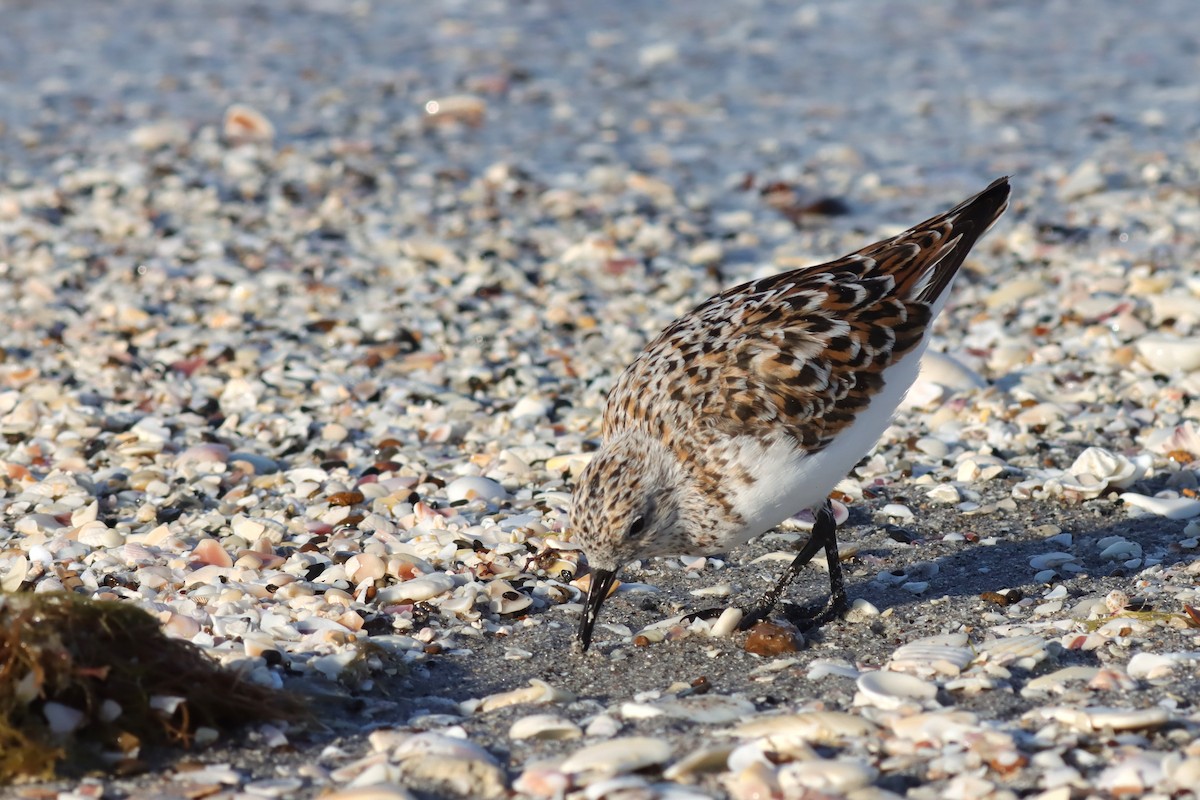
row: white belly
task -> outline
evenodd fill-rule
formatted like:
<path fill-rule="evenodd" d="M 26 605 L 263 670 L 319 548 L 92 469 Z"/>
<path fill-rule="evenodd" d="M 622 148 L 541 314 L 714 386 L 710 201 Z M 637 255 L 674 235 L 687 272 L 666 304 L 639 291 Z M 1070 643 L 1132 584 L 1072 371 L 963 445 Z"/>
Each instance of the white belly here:
<path fill-rule="evenodd" d="M 738 442 L 741 448 L 740 464 L 748 465 L 757 479 L 753 485 L 740 489 L 733 508 L 745 521 L 744 531 L 735 540 L 740 544 L 778 525 L 801 510 L 820 506 L 835 486 L 863 456 L 871 450 L 889 424 L 896 409 L 918 374 L 920 360 L 928 341 L 927 335 L 921 344 L 885 372 L 885 385 L 853 423 L 841 431 L 825 449 L 815 454 L 806 454 L 782 437 L 768 447 L 750 437 L 742 437 Z"/>

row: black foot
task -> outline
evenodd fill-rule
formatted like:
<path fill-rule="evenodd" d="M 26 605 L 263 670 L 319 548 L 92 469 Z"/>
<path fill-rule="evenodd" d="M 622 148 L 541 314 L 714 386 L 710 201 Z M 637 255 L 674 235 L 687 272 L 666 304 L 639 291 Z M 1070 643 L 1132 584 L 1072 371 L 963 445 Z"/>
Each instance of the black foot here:
<path fill-rule="evenodd" d="M 844 611 L 847 606 L 847 601 L 837 548 L 836 528 L 831 505 L 827 500 L 817 513 L 811 535 L 773 587 L 767 591 L 743 618 L 739 627 L 746 630 L 769 616 L 779 602 L 782 595 L 804 566 L 808 564 L 821 549 L 825 550 L 830 577 L 830 597 L 824 607 L 811 616 L 802 630 L 807 630 L 820 625 Z"/>
<path fill-rule="evenodd" d="M 840 603 L 837 598 L 830 597 L 824 604 L 812 603 L 803 605 L 785 604 L 782 614 L 785 619 L 797 627 L 800 631 L 805 633 L 814 630 L 835 619 L 842 617 L 850 607 L 843 594 Z"/>
<path fill-rule="evenodd" d="M 823 607 L 817 607 L 810 613 L 803 608 L 797 616 L 803 622 L 797 623 L 801 630 L 810 630 L 843 613 L 848 607 L 837 547 L 836 527 L 831 506 L 828 499 L 817 513 L 811 535 L 774 585 L 743 616 L 738 627 L 744 631 L 768 618 L 779 602 L 782 595 L 804 566 L 808 564 L 821 549 L 825 550 L 830 577 L 830 597 Z M 721 607 L 701 610 L 685 615 L 681 620 L 686 623 L 699 619 L 716 619 L 727 609 Z M 788 612 L 789 621 L 796 622 Z"/>
<path fill-rule="evenodd" d="M 708 620 L 719 618 L 726 609 L 725 607 L 716 607 L 695 611 L 682 616 L 681 623 L 688 624 L 699 619 Z"/>

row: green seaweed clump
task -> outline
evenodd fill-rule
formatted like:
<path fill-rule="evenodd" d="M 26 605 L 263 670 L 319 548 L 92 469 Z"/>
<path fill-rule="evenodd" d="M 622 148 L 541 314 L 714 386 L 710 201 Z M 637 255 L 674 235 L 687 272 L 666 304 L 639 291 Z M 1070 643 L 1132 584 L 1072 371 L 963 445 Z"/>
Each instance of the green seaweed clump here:
<path fill-rule="evenodd" d="M 65 766 L 73 774 L 85 769 L 112 768 L 135 757 L 142 746 L 189 747 L 199 727 L 226 730 L 249 723 L 300 719 L 305 710 L 298 698 L 249 682 L 212 660 L 193 644 L 166 636 L 155 618 L 130 602 L 92 599 L 72 593 L 0 593 L 0 783 L 51 778 Z"/>

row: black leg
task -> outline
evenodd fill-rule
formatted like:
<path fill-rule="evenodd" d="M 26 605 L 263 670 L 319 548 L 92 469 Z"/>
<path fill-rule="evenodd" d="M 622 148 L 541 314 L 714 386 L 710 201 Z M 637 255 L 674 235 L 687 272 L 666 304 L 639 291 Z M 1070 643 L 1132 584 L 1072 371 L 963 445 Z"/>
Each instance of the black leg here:
<path fill-rule="evenodd" d="M 836 526 L 830 513 L 825 549 L 830 579 L 830 596 L 824 607 L 815 613 L 796 620 L 802 630 L 809 630 L 819 627 L 844 612 L 848 606 L 843 574 L 841 569 L 836 537 Z"/>
<path fill-rule="evenodd" d="M 836 526 L 830 501 L 826 500 L 822 507 L 817 511 L 815 522 L 810 537 L 774 585 L 742 619 L 740 627 L 744 630 L 768 617 L 778 603 L 782 595 L 799 574 L 800 570 L 812 560 L 820 549 L 824 548 L 829 566 L 831 586 L 831 596 L 826 608 L 820 613 L 829 615 L 817 625 L 841 611 L 847 602 L 837 549 Z"/>
<path fill-rule="evenodd" d="M 809 630 L 820 626 L 842 613 L 847 608 L 847 599 L 836 539 L 836 524 L 830 503 L 827 499 L 825 504 L 818 510 L 811 535 L 789 565 L 775 583 L 743 617 L 739 625 L 740 630 L 746 630 L 769 616 L 786 590 L 799 574 L 802 568 L 810 562 L 823 547 L 825 551 L 830 577 L 830 597 L 823 607 L 810 611 L 806 608 L 794 620 L 789 613 L 789 618 L 803 630 Z M 724 613 L 725 607 L 717 607 L 686 614 L 685 620 L 713 619 Z"/>

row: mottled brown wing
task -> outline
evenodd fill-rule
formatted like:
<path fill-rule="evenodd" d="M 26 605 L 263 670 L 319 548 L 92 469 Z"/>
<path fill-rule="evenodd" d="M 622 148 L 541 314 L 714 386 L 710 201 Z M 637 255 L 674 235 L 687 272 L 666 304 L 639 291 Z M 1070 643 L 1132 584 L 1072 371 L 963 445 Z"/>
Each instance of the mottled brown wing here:
<path fill-rule="evenodd" d="M 819 451 L 863 409 L 883 386 L 882 371 L 918 346 L 945 292 L 970 248 L 1007 207 L 1008 183 L 1002 178 L 968 201 L 893 238 L 872 245 L 839 260 L 740 285 L 715 296 L 667 327 L 621 375 L 609 401 L 604 420 L 604 436 L 634 424 L 666 438 L 675 430 L 710 424 L 723 433 L 766 434 L 786 429 L 805 449 Z"/>

